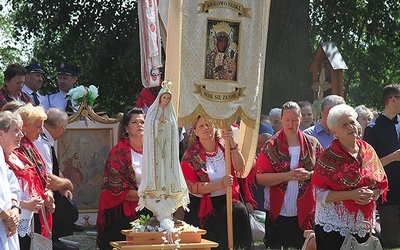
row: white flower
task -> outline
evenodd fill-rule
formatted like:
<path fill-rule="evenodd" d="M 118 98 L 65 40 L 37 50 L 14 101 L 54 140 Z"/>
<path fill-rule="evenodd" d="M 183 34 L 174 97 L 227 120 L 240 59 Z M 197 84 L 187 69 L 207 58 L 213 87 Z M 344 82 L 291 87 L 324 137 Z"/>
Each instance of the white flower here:
<path fill-rule="evenodd" d="M 195 227 L 182 221 L 183 225 L 175 228 L 175 224 L 173 220 L 169 218 L 166 218 L 161 221 L 159 226 L 157 225 L 153 227 L 147 224 L 150 217 L 146 218 L 144 216 L 140 219 L 138 219 L 130 223 L 132 226 L 132 232 L 162 232 L 161 240 L 163 241 L 162 246 L 165 244 L 173 244 L 175 245 L 173 249 L 179 249 L 181 240 L 180 235 L 184 230 L 197 232 L 200 229 L 197 227 Z"/>
<path fill-rule="evenodd" d="M 74 102 L 79 105 L 84 99 L 91 108 L 94 104 L 95 100 L 99 95 L 98 94 L 98 88 L 91 84 L 88 88 L 81 85 L 70 90 L 67 95 L 69 99 L 74 101 Z"/>
<path fill-rule="evenodd" d="M 72 99 L 76 100 L 80 98 L 84 98 L 82 97 L 86 96 L 87 92 L 86 88 L 83 86 L 81 85 L 75 88 L 70 90 L 69 93 L 69 94 L 72 98 Z M 72 94 L 71 92 L 72 90 Z"/>
<path fill-rule="evenodd" d="M 170 218 L 166 218 L 164 219 L 160 222 L 160 226 L 166 230 L 168 232 L 173 232 L 174 230 L 174 223 Z"/>
<path fill-rule="evenodd" d="M 98 96 L 98 88 L 93 85 L 90 85 L 88 88 L 88 94 L 92 97 L 90 98 L 96 99 Z"/>

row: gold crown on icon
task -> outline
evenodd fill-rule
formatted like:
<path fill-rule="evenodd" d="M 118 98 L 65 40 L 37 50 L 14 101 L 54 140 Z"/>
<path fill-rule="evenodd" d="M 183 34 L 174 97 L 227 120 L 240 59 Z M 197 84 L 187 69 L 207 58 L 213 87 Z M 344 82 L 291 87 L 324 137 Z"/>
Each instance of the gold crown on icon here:
<path fill-rule="evenodd" d="M 168 79 L 163 81 L 161 84 L 162 89 L 167 92 L 169 92 L 170 91 L 172 87 L 172 83 L 169 79 L 168 77 Z"/>
<path fill-rule="evenodd" d="M 218 34 L 222 33 L 226 33 L 226 35 L 230 35 L 232 31 L 232 27 L 226 22 L 220 22 L 218 23 L 214 25 L 213 24 L 213 29 L 217 35 L 218 37 Z"/>

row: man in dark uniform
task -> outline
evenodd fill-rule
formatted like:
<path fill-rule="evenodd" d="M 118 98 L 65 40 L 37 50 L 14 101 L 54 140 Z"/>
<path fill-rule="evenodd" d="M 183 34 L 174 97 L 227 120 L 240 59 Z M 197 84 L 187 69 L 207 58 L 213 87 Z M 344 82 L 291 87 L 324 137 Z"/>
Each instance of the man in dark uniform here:
<path fill-rule="evenodd" d="M 43 79 L 45 72 L 40 64 L 41 63 L 33 63 L 25 67 L 26 71 L 27 69 L 27 74 L 25 77 L 25 84 L 23 87 L 22 91 L 28 95 L 31 98 L 32 102 L 35 106 L 39 106 L 45 97 L 39 93 L 39 91 L 43 84 Z"/>
<path fill-rule="evenodd" d="M 385 170 L 388 180 L 390 190 L 387 194 L 387 201 L 384 203 L 377 201 L 377 209 L 379 213 L 380 223 L 380 239 L 384 248 L 396 248 L 400 247 L 400 163 L 400 102 L 400 84 L 389 84 L 383 88 L 382 97 L 385 105 L 384 110 L 375 121 L 370 123 L 365 129 L 363 139 L 371 145 L 375 150 Z"/>
<path fill-rule="evenodd" d="M 23 88 L 27 71 L 24 67 L 17 63 L 8 66 L 4 73 L 4 86 L 0 90 L 0 110 L 7 102 L 14 101 L 21 101 L 25 103 L 32 102 L 31 98 L 26 94 L 22 92 L 22 88 Z"/>
<path fill-rule="evenodd" d="M 46 110 L 52 107 L 56 107 L 63 110 L 68 112 L 72 112 L 72 105 L 71 101 L 67 99 L 67 95 L 70 89 L 72 89 L 78 80 L 77 75 L 81 69 L 79 67 L 69 63 L 63 62 L 57 69 L 57 82 L 59 89 L 59 91 L 55 93 L 47 95 L 47 97 L 43 101 L 43 106 Z"/>

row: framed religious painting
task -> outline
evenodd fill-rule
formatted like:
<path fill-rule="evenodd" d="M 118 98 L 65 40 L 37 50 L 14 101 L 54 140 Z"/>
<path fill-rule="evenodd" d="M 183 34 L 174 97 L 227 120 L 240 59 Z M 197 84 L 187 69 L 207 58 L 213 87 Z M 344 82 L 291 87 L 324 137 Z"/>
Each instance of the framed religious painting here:
<path fill-rule="evenodd" d="M 224 20 L 207 19 L 207 24 L 206 49 L 205 72 L 205 80 L 216 80 L 237 81 L 237 65 L 239 53 L 238 49 L 239 47 L 239 29 L 240 23 Z"/>
<path fill-rule="evenodd" d="M 109 151 L 117 143 L 118 137 L 118 129 L 119 123 L 105 124 L 84 120 L 79 120 L 68 124 L 66 130 L 61 138 L 57 142 L 57 147 L 56 151 L 58 156 L 60 172 L 73 183 L 74 187 L 73 195 L 73 199 L 77 205 L 80 212 L 97 212 L 98 205 L 103 175 L 104 168 Z"/>

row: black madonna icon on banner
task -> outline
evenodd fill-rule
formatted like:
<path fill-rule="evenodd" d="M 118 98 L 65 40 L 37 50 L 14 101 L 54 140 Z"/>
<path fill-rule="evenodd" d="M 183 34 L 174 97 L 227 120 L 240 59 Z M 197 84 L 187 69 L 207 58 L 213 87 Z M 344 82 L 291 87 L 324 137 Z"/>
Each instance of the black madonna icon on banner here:
<path fill-rule="evenodd" d="M 207 29 L 208 32 L 207 37 L 208 41 L 206 51 L 205 79 L 218 80 L 226 80 L 237 81 L 237 69 L 238 45 L 239 23 L 216 20 L 208 20 Z"/>

